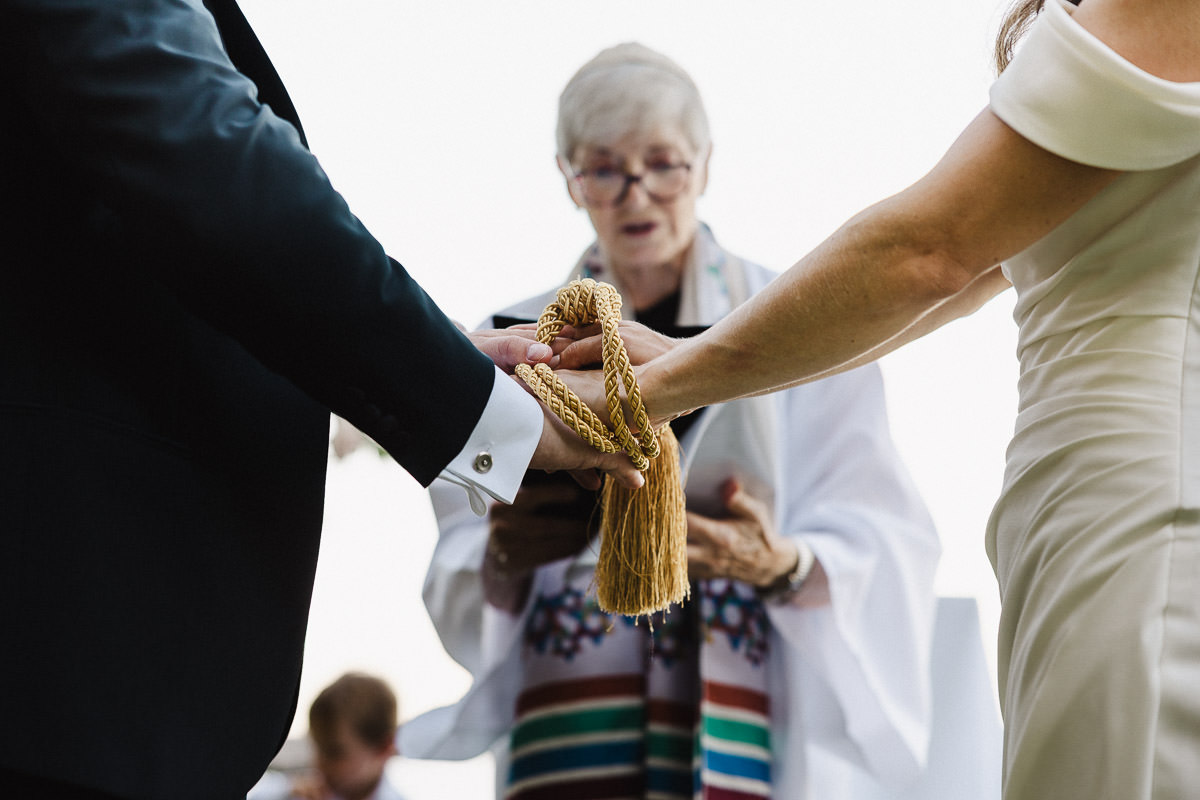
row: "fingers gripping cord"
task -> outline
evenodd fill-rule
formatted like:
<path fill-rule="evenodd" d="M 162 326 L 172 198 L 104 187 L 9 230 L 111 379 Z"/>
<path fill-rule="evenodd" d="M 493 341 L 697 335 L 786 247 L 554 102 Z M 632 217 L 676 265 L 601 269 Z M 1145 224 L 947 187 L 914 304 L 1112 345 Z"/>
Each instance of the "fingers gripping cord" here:
<path fill-rule="evenodd" d="M 652 613 L 689 597 L 686 552 L 686 513 L 679 466 L 677 442 L 669 426 L 653 431 L 626 349 L 619 333 L 621 299 L 614 286 L 585 278 L 564 286 L 539 318 L 536 339 L 549 345 L 566 324 L 577 326 L 600 322 L 602 330 L 602 361 L 607 409 L 613 427 L 606 425 L 546 364 L 516 366 L 516 372 L 551 411 L 596 450 L 606 453 L 625 452 L 647 479 L 643 490 L 627 490 L 607 477 L 601 499 L 603 539 L 596 569 L 597 599 L 603 610 L 635 616 Z M 633 429 L 627 422 L 622 403 L 622 387 L 633 414 Z"/>
<path fill-rule="evenodd" d="M 637 468 L 644 472 L 659 453 L 658 439 L 650 425 L 641 394 L 619 331 L 621 299 L 614 286 L 589 279 L 572 281 L 559 291 L 556 300 L 548 305 L 539 319 L 536 334 L 537 340 L 549 345 L 565 325 L 581 326 L 599 321 L 602 327 L 602 359 L 608 412 L 613 425 L 611 429 L 567 387 L 546 364 L 517 365 L 516 372 L 552 411 L 595 449 L 606 453 L 627 452 Z M 628 396 L 639 435 L 635 437 L 626 421 L 621 402 L 622 384 Z"/>

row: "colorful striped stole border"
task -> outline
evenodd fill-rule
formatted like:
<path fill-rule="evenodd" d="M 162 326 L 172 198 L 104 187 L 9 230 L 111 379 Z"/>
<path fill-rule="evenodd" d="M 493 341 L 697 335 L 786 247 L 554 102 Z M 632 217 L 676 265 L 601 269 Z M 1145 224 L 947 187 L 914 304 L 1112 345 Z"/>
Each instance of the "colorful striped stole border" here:
<path fill-rule="evenodd" d="M 697 796 L 706 800 L 762 800 L 771 796 L 770 772 L 771 748 L 767 697 L 764 693 L 751 689 L 705 680 L 700 712 L 701 716 L 696 743 L 696 770 L 694 778 Z"/>
<path fill-rule="evenodd" d="M 517 720 L 510 738 L 510 768 L 506 800 L 600 800 L 604 798 L 642 798 L 658 800 L 691 800 L 694 709 L 685 704 L 645 699 L 645 677 L 639 674 L 556 682 L 526 690 L 517 700 Z"/>

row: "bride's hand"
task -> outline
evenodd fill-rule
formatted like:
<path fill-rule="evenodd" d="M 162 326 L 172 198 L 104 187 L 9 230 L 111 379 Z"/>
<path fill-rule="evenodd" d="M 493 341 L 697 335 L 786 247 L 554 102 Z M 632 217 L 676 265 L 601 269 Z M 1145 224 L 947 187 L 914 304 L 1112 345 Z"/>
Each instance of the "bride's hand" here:
<path fill-rule="evenodd" d="M 575 370 L 567 369 L 557 369 L 555 373 L 568 387 L 611 428 L 612 424 L 607 405 L 607 398 L 603 372 L 598 369 Z M 653 407 L 653 398 L 647 397 L 643 394 L 642 398 L 651 428 L 658 429 L 675 417 L 656 416 Z M 638 432 L 634 415 L 622 390 L 622 405 L 627 423 L 632 431 Z M 638 370 L 635 366 L 634 371 L 636 377 Z"/>
<path fill-rule="evenodd" d="M 602 363 L 603 343 L 600 324 L 577 327 L 565 326 L 552 346 L 559 359 L 552 366 L 562 369 L 581 369 Z M 681 341 L 661 334 L 637 322 L 622 320 L 619 327 L 619 332 L 633 365 L 641 365 L 670 350 Z"/>

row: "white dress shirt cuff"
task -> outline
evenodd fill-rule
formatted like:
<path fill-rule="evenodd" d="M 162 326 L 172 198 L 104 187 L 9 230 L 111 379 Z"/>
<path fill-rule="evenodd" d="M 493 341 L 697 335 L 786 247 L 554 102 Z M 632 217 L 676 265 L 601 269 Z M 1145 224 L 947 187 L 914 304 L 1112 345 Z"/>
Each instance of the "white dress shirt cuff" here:
<path fill-rule="evenodd" d="M 505 503 L 512 503 L 540 439 L 543 423 L 542 405 L 509 376 L 497 368 L 495 381 L 485 409 L 463 448 L 437 477 L 465 488 L 473 511 L 481 517 L 486 513 L 487 505 L 483 494 Z"/>

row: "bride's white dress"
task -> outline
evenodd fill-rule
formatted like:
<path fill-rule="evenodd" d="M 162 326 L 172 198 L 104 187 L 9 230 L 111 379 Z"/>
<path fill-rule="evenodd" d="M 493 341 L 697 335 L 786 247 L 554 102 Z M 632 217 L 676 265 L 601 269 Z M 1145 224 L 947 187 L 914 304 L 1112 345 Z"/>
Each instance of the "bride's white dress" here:
<path fill-rule="evenodd" d="M 1050 235 L 1004 265 L 1018 293 L 1020 403 L 1002 491 L 989 527 L 988 542 L 1003 600 L 999 647 L 1001 696 L 1006 725 L 1006 797 L 1016 800 L 1120 800 L 1200 798 L 1200 289 L 1200 84 L 1171 83 L 1139 70 L 1077 25 L 1063 0 L 1049 0 L 1013 63 L 992 88 L 991 110 L 1030 141 L 1072 160 L 1127 172 Z"/>

